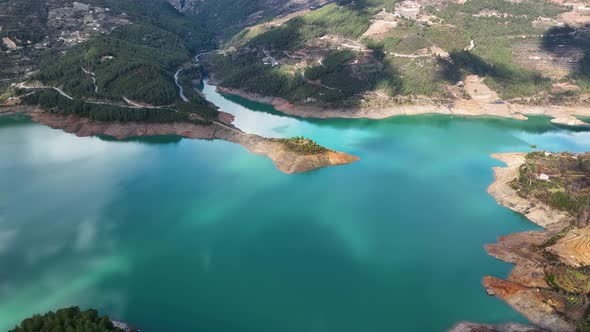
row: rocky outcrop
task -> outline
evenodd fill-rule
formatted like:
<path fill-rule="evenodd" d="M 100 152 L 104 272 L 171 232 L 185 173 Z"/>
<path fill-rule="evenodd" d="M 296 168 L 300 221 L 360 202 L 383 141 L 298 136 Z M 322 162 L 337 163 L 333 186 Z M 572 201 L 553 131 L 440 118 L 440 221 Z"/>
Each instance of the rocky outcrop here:
<path fill-rule="evenodd" d="M 583 311 L 568 306 L 568 299 L 561 293 L 554 290 L 552 286 L 548 283 L 546 270 L 550 264 L 549 259 L 543 249 L 549 241 L 572 222 L 572 217 L 565 213 L 551 208 L 536 200 L 523 198 L 510 186 L 510 182 L 518 177 L 518 168 L 525 162 L 525 153 L 494 154 L 493 157 L 504 162 L 508 166 L 494 168 L 496 181 L 488 188 L 488 192 L 501 204 L 525 216 L 546 229 L 542 231 L 533 231 L 513 234 L 504 237 L 500 237 L 498 243 L 487 245 L 486 249 L 492 256 L 515 265 L 507 280 L 486 276 L 482 282 L 489 295 L 499 297 L 525 316 L 535 325 L 548 331 L 563 332 L 576 332 L 576 326 L 574 322 L 582 318 Z"/>
<path fill-rule="evenodd" d="M 536 325 L 547 330 L 554 332 L 572 332 L 576 331 L 576 326 L 564 317 L 565 305 L 562 299 L 556 296 L 556 294 L 542 288 L 524 286 L 517 283 L 492 277 L 485 277 L 483 283 L 484 286 L 489 293 L 500 298 L 508 303 L 516 310 L 520 312 Z"/>
<path fill-rule="evenodd" d="M 493 325 L 481 324 L 469 322 L 461 322 L 452 328 L 449 332 L 547 332 L 535 327 L 519 324 L 513 323 L 497 325 Z"/>

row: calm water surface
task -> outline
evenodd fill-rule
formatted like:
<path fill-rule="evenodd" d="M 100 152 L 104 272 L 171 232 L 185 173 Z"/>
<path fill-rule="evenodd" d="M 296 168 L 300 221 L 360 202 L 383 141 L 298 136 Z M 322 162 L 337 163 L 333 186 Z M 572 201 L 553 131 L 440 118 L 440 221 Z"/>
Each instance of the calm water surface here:
<path fill-rule="evenodd" d="M 500 206 L 485 191 L 494 178 L 491 167 L 502 165 L 488 156 L 492 152 L 529 151 L 532 143 L 543 149 L 579 151 L 590 150 L 590 133 L 551 125 L 544 117 L 523 122 L 493 119 L 467 119 L 438 116 L 402 117 L 378 121 L 362 120 L 304 120 L 278 115 L 270 107 L 216 94 L 211 86 L 204 86 L 207 96 L 224 110 L 237 115 L 236 125 L 249 132 L 276 137 L 305 135 L 328 147 L 361 156 L 361 162 L 297 175 L 285 175 L 276 170 L 270 159 L 250 154 L 240 146 L 221 141 L 202 141 L 165 137 L 117 142 L 104 138 L 80 138 L 33 123 L 23 114 L 0 119 L 0 330 L 6 330 L 31 314 L 72 305 L 96 308 L 114 318 L 124 320 L 145 331 L 279 332 L 444 331 L 461 319 L 488 323 L 525 320 L 498 299 L 486 296 L 480 282 L 484 274 L 505 277 L 511 267 L 487 255 L 482 247 L 500 235 L 535 228 L 520 216 Z"/>

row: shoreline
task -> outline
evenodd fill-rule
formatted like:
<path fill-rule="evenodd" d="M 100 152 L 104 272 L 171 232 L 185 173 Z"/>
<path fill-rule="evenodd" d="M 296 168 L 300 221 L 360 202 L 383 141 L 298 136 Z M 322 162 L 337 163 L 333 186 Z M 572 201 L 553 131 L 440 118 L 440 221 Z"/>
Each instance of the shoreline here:
<path fill-rule="evenodd" d="M 329 150 L 323 153 L 308 155 L 301 154 L 290 151 L 282 144 L 261 136 L 245 133 L 227 122 L 233 121 L 233 116 L 225 113 L 220 113 L 220 120 L 208 125 L 200 125 L 189 123 L 141 123 L 137 122 L 119 123 L 112 123 L 95 121 L 74 115 L 59 115 L 46 112 L 36 109 L 25 112 L 35 122 L 82 137 L 95 136 L 101 134 L 113 137 L 119 140 L 131 137 L 138 137 L 168 135 L 176 135 L 190 139 L 223 140 L 238 144 L 250 152 L 258 155 L 265 156 L 272 160 L 277 169 L 286 174 L 302 173 L 325 167 L 342 165 L 352 163 L 361 159 L 357 157 L 341 152 Z"/>
<path fill-rule="evenodd" d="M 11 115 L 19 113 L 28 113 L 37 110 L 37 107 L 33 106 L 23 105 L 8 106 L 4 106 L 0 105 L 0 116 Z"/>
<path fill-rule="evenodd" d="M 506 103 L 484 103 L 471 100 L 456 100 L 450 105 L 425 104 L 418 104 L 396 105 L 387 107 L 372 109 L 351 108 L 327 109 L 319 107 L 295 105 L 280 97 L 270 97 L 248 92 L 243 90 L 219 86 L 219 82 L 210 80 L 210 84 L 215 85 L 217 92 L 241 97 L 252 101 L 271 105 L 278 111 L 285 114 L 298 117 L 323 119 L 334 118 L 357 119 L 363 118 L 376 120 L 399 116 L 406 116 L 428 114 L 439 114 L 466 117 L 488 116 L 520 120 L 527 120 L 527 115 L 547 116 L 552 118 L 551 123 L 572 126 L 590 125 L 590 124 L 576 118 L 576 116 L 590 117 L 590 106 L 559 106 L 555 105 L 539 106 L 532 106 Z"/>
<path fill-rule="evenodd" d="M 539 327 L 550 331 L 569 332 L 576 332 L 576 326 L 561 314 L 564 309 L 562 300 L 556 297 L 545 277 L 545 269 L 547 265 L 547 259 L 538 249 L 571 223 L 572 218 L 564 212 L 557 211 L 540 202 L 525 200 L 508 184 L 518 176 L 518 169 L 525 161 L 526 153 L 501 153 L 490 155 L 507 166 L 493 168 L 495 180 L 487 189 L 488 193 L 500 204 L 522 215 L 535 224 L 541 226 L 544 230 L 522 232 L 499 237 L 497 243 L 485 245 L 486 251 L 492 256 L 503 261 L 514 265 L 507 280 L 489 276 L 484 277 L 483 285 L 488 294 L 502 299 L 514 309 L 524 315 L 530 322 Z"/>

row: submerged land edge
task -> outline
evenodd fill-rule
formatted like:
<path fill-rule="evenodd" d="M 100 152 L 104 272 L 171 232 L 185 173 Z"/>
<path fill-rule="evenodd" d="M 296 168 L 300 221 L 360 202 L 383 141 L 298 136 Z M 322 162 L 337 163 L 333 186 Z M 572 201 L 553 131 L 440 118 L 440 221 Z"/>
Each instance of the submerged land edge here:
<path fill-rule="evenodd" d="M 110 136 L 119 140 L 134 137 L 141 137 L 167 135 L 177 135 L 189 139 L 222 140 L 232 142 L 242 146 L 252 153 L 268 157 L 281 172 L 291 174 L 306 172 L 321 168 L 349 164 L 361 159 L 357 157 L 346 153 L 331 150 L 323 147 L 320 151 L 312 153 L 290 149 L 283 141 L 246 133 L 233 125 L 233 115 L 220 111 L 218 119 L 207 125 L 184 122 L 160 123 L 134 122 L 111 122 L 97 121 L 75 115 L 65 115 L 48 112 L 31 106 L 0 107 L 0 116 L 18 113 L 25 113 L 35 122 L 82 137 L 101 135 Z"/>
<path fill-rule="evenodd" d="M 590 106 L 581 105 L 571 106 L 547 105 L 524 105 L 505 102 L 493 103 L 486 103 L 473 100 L 456 100 L 448 104 L 433 103 L 420 103 L 398 104 L 377 108 L 328 108 L 294 104 L 283 98 L 277 97 L 265 96 L 240 89 L 225 87 L 214 81 L 208 82 L 217 86 L 217 92 L 224 94 L 238 96 L 251 101 L 272 105 L 278 111 L 288 115 L 306 118 L 317 118 L 321 119 L 338 118 L 358 119 L 362 118 L 371 119 L 383 119 L 398 116 L 406 116 L 428 114 L 440 114 L 454 116 L 481 116 L 496 117 L 520 120 L 528 120 L 527 115 L 547 116 L 552 118 L 551 122 L 558 124 L 573 126 L 590 125 L 576 117 L 590 117 Z"/>

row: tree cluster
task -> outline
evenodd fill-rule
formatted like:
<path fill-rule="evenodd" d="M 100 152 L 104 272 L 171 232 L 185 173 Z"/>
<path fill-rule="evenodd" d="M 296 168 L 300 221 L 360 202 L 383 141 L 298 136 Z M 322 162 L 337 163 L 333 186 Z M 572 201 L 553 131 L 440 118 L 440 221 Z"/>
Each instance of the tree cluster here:
<path fill-rule="evenodd" d="M 115 327 L 109 318 L 105 316 L 99 316 L 97 310 L 90 310 L 82 311 L 77 306 L 68 308 L 60 309 L 55 312 L 51 312 L 41 315 L 35 315 L 22 321 L 20 325 L 8 332 L 53 332 L 57 331 L 70 332 L 124 332 L 124 330 Z"/>

